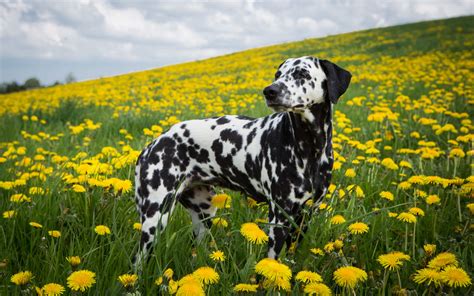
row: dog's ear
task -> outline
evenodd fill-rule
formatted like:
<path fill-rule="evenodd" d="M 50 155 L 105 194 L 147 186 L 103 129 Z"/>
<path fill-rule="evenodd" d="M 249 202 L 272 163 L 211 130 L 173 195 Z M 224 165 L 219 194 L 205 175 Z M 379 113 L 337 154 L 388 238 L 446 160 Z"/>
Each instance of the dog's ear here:
<path fill-rule="evenodd" d="M 352 75 L 346 70 L 340 67 L 329 61 L 320 59 L 319 61 L 322 68 L 326 75 L 327 79 L 326 84 L 327 82 L 327 94 L 329 99 L 331 103 L 336 104 L 340 96 L 346 91 L 349 85 Z"/>

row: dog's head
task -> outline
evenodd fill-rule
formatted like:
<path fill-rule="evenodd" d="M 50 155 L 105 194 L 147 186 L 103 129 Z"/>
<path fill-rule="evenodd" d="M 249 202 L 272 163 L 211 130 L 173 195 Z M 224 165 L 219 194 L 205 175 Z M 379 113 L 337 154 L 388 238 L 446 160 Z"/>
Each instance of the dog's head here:
<path fill-rule="evenodd" d="M 308 108 L 315 104 L 321 103 L 328 99 L 334 105 L 340 96 L 345 92 L 349 85 L 351 77 L 349 72 L 326 60 L 317 59 L 317 58 L 306 56 L 304 57 L 288 59 L 280 65 L 276 73 L 274 82 L 263 90 L 266 100 L 267 105 L 276 111 L 296 111 Z"/>

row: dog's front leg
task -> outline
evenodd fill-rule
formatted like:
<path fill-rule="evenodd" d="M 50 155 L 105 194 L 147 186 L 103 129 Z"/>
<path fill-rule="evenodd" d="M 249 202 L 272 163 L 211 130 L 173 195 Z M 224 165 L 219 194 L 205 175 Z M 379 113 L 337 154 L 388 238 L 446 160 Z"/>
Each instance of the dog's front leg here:
<path fill-rule="evenodd" d="M 280 209 L 277 204 L 271 203 L 269 211 L 269 217 L 270 227 L 269 231 L 268 254 L 269 258 L 277 259 L 289 235 L 291 223 L 288 220 L 286 216 Z"/>

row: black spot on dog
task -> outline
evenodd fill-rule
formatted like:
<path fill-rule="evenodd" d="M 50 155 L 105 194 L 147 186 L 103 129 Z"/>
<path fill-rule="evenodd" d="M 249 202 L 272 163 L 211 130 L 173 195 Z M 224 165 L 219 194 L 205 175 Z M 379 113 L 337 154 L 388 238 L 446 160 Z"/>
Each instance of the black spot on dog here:
<path fill-rule="evenodd" d="M 148 208 L 146 212 L 146 215 L 148 218 L 153 217 L 158 210 L 159 208 L 159 204 L 157 203 L 152 203 Z"/>
<path fill-rule="evenodd" d="M 206 210 L 210 208 L 210 204 L 206 203 L 200 203 L 199 206 L 201 209 Z"/>
<path fill-rule="evenodd" d="M 235 145 L 235 146 L 239 151 L 242 147 L 242 141 L 243 141 L 242 137 L 237 131 L 229 129 L 224 129 L 220 134 L 221 138 L 223 141 L 227 141 Z"/>
<path fill-rule="evenodd" d="M 256 135 L 256 128 L 254 128 L 247 136 L 247 145 L 251 144 Z"/>
<path fill-rule="evenodd" d="M 142 232 L 140 244 L 142 248 L 144 245 L 145 244 L 149 241 L 149 234 L 147 232 L 143 231 Z"/>
<path fill-rule="evenodd" d="M 225 124 L 230 122 L 230 120 L 226 117 L 219 117 L 221 118 L 217 119 L 216 123 L 219 125 Z"/>

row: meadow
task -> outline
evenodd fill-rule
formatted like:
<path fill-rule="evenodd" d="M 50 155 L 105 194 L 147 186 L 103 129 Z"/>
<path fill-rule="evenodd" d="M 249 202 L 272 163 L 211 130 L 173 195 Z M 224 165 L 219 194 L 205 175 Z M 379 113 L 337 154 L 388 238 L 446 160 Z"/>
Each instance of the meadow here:
<path fill-rule="evenodd" d="M 284 295 L 383 295 L 472 294 L 474 211 L 473 141 L 474 17 L 470 16 L 344 34 L 254 49 L 209 59 L 123 75 L 0 96 L 0 295 L 169 295 L 229 295 L 233 294 Z M 179 204 L 167 228 L 159 237 L 153 254 L 141 273 L 135 274 L 131 261 L 138 248 L 140 225 L 133 198 L 133 172 L 137 156 L 148 143 L 175 123 L 188 119 L 233 114 L 261 117 L 271 113 L 264 103 L 262 91 L 272 80 L 276 68 L 285 58 L 310 55 L 329 60 L 349 70 L 353 76 L 351 86 L 335 107 L 334 122 L 335 167 L 331 187 L 321 205 L 307 204 L 305 210 L 309 229 L 300 244 L 284 251 L 279 261 L 265 260 L 266 252 L 267 206 L 256 203 L 248 196 L 218 188 L 214 202 L 220 207 L 209 234 L 197 245 L 192 243 L 191 218 Z"/>

